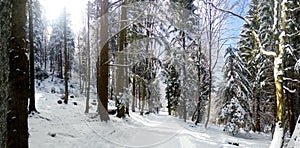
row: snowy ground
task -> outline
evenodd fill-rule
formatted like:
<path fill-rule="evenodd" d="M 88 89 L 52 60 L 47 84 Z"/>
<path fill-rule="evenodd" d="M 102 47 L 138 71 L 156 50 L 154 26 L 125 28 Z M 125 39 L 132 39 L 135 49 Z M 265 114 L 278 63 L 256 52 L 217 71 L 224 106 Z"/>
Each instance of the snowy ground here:
<path fill-rule="evenodd" d="M 111 120 L 108 122 L 101 122 L 95 110 L 97 107 L 91 104 L 91 109 L 89 114 L 84 114 L 85 104 L 85 98 L 74 89 L 70 89 L 76 97 L 70 99 L 69 105 L 56 103 L 63 94 L 57 93 L 51 93 L 52 86 L 57 90 L 64 88 L 59 80 L 55 79 L 56 82 L 51 82 L 49 78 L 39 85 L 36 90 L 36 100 L 37 108 L 40 114 L 30 115 L 29 121 L 30 143 L 30 148 L 108 148 L 131 147 L 177 148 L 203 148 L 238 147 L 264 148 L 269 147 L 271 140 L 270 135 L 265 135 L 253 133 L 247 134 L 242 133 L 236 137 L 230 136 L 223 132 L 221 127 L 215 126 L 210 126 L 207 130 L 201 125 L 196 126 L 192 123 L 186 123 L 181 120 L 171 116 L 167 116 L 167 113 L 162 111 L 157 115 L 152 114 L 141 117 L 138 113 L 130 113 L 130 117 L 124 119 L 120 119 L 114 116 L 110 116 Z M 96 97 L 93 94 L 90 103 Z M 238 143 L 238 146 L 228 143 Z M 78 103 L 75 106 L 73 102 Z"/>

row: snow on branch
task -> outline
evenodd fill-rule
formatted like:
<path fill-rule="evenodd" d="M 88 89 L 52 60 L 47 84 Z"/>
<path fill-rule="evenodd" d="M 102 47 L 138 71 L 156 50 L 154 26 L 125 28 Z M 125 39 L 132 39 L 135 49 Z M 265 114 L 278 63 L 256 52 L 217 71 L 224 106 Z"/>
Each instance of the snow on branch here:
<path fill-rule="evenodd" d="M 296 7 L 298 8 L 288 9 L 287 10 L 292 12 L 296 12 L 300 11 L 300 7 Z"/>
<path fill-rule="evenodd" d="M 284 86 L 282 87 L 290 93 L 295 93 L 296 91 L 296 89 L 291 90 L 291 89 L 286 86 Z"/>
<path fill-rule="evenodd" d="M 297 73 L 300 73 L 300 59 L 298 59 L 296 63 L 294 68 Z"/>
<path fill-rule="evenodd" d="M 252 27 L 251 23 L 248 19 L 244 17 L 229 10 L 223 9 L 216 6 L 211 2 L 208 2 L 203 0 L 201 1 L 205 4 L 208 4 L 212 6 L 215 9 L 219 11 L 221 11 L 227 13 L 228 13 L 239 18 L 243 20 L 250 26 L 251 26 L 251 32 L 258 45 L 258 47 L 261 53 L 267 56 L 275 57 L 278 55 L 275 52 L 271 51 L 267 51 L 263 49 L 261 42 L 258 35 L 254 30 Z"/>
<path fill-rule="evenodd" d="M 286 81 L 290 81 L 295 82 L 300 84 L 300 81 L 298 79 L 294 79 L 285 77 L 283 77 L 283 80 Z"/>

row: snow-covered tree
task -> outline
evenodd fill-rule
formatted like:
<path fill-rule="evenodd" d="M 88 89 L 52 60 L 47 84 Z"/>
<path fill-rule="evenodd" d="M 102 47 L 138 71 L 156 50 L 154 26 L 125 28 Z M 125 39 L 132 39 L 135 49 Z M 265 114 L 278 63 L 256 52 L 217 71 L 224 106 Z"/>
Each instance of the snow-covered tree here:
<path fill-rule="evenodd" d="M 233 134 L 234 135 L 238 133 L 239 129 L 243 127 L 247 127 L 251 126 L 252 122 L 252 118 L 251 107 L 249 102 L 252 97 L 252 92 L 251 88 L 250 83 L 245 75 L 251 74 L 250 73 L 241 60 L 235 48 L 229 47 L 226 51 L 225 57 L 226 59 L 224 67 L 224 74 L 226 83 L 222 90 L 222 99 L 223 97 L 222 103 L 223 105 L 220 113 L 220 117 L 221 121 L 225 123 L 225 131 Z"/>
<path fill-rule="evenodd" d="M 63 53 L 64 51 L 64 27 L 63 12 L 60 17 L 52 24 L 52 31 L 50 35 L 50 39 L 49 41 L 48 48 L 50 51 L 49 55 L 50 65 L 50 70 L 54 73 L 56 71 L 58 75 L 56 75 L 60 78 L 63 78 L 63 66 L 65 62 Z M 69 75 L 72 68 L 75 50 L 75 36 L 71 29 L 70 22 L 69 20 L 68 22 L 69 17 L 67 15 L 66 37 L 67 49 L 70 63 L 68 65 L 69 69 L 70 67 Z"/>
<path fill-rule="evenodd" d="M 169 115 L 171 115 L 172 111 L 176 111 L 176 110 L 178 103 L 181 92 L 180 85 L 179 74 L 174 66 L 175 65 L 167 64 L 166 64 L 164 69 L 163 74 L 166 78 L 165 83 L 167 85 L 166 88 L 166 94 L 165 98 L 167 99 L 168 104 L 167 106 Z"/>
<path fill-rule="evenodd" d="M 194 120 L 196 120 L 195 124 L 201 123 L 203 120 L 206 109 L 206 105 L 208 100 L 209 86 L 208 82 L 209 83 L 208 79 L 209 75 L 208 68 L 207 69 L 208 62 L 206 58 L 205 54 L 201 53 L 204 51 L 201 51 L 201 44 L 199 48 L 200 49 L 196 52 L 196 56 L 194 58 L 195 63 L 197 70 L 198 88 L 198 90 L 196 90 L 200 93 L 198 95 L 197 106 L 192 118 Z"/>
<path fill-rule="evenodd" d="M 254 98 L 251 103 L 252 105 L 253 117 L 255 120 L 254 131 L 262 131 L 266 127 L 270 127 L 274 122 L 274 108 L 275 96 L 272 92 L 274 91 L 274 85 L 272 63 L 271 59 L 261 54 L 258 49 L 258 45 L 253 36 L 251 32 L 253 30 L 260 33 L 260 39 L 263 40 L 263 46 L 270 50 L 272 47 L 271 43 L 273 38 L 272 37 L 272 32 L 268 31 L 271 26 L 270 20 L 272 20 L 272 11 L 269 10 L 270 6 L 267 6 L 271 3 L 263 3 L 256 0 L 252 0 L 250 3 L 250 7 L 247 13 L 246 19 L 247 17 L 251 24 L 245 23 L 242 28 L 238 45 L 239 50 L 238 53 L 248 69 L 252 75 L 247 75 L 247 77 L 251 83 Z"/>
<path fill-rule="evenodd" d="M 32 1 L 30 4 L 28 1 L 28 8 L 31 8 L 32 10 L 32 18 L 33 30 L 34 54 L 34 58 L 35 66 L 39 68 L 40 69 L 45 68 L 47 63 L 47 53 L 46 48 L 48 32 L 48 25 L 47 21 L 45 17 L 45 11 L 39 0 L 32 0 Z M 27 29 L 27 36 L 29 36 L 29 29 Z M 29 28 L 29 21 L 27 21 L 27 25 Z"/>
<path fill-rule="evenodd" d="M 284 88 L 286 104 L 287 115 L 287 119 L 289 122 L 288 126 L 289 128 L 289 134 L 292 135 L 295 128 L 296 123 L 298 117 L 300 113 L 299 107 L 300 103 L 298 97 L 299 99 L 300 94 L 299 93 L 300 88 L 299 83 L 300 79 L 300 75 L 295 68 L 295 66 L 300 57 L 299 51 L 300 47 L 299 41 L 300 37 L 299 33 L 300 25 L 299 27 L 300 19 L 300 15 L 299 11 L 295 11 L 295 10 L 300 8 L 300 5 L 298 1 L 290 1 L 287 5 L 288 9 L 287 14 L 287 24 L 286 32 L 287 36 L 285 37 L 286 43 L 285 42 L 286 50 L 286 51 L 284 59 Z"/>
<path fill-rule="evenodd" d="M 193 16 L 193 11 L 195 8 L 193 4 L 193 0 L 185 1 L 178 0 L 174 0 L 171 4 L 171 8 L 175 10 L 172 15 L 176 16 L 178 20 L 177 24 L 174 24 L 174 26 L 170 26 L 170 31 L 174 36 L 171 42 L 173 50 L 171 53 L 173 56 L 171 60 L 171 64 L 175 64 L 178 69 L 179 73 L 181 73 L 179 79 L 181 83 L 181 91 L 178 104 L 177 113 L 186 121 L 188 116 L 188 112 L 187 107 L 191 101 L 196 99 L 190 95 L 192 94 L 188 91 L 195 91 L 189 88 L 198 88 L 196 87 L 190 86 L 189 80 L 194 80 L 192 75 L 195 74 L 195 67 L 193 62 L 188 61 L 193 45 L 193 40 L 189 34 L 189 30 L 192 24 L 195 24 L 195 20 Z M 184 22 L 189 22 L 189 24 L 183 23 Z M 192 112 L 194 111 L 189 110 Z M 191 109 L 193 108 L 188 108 Z"/>

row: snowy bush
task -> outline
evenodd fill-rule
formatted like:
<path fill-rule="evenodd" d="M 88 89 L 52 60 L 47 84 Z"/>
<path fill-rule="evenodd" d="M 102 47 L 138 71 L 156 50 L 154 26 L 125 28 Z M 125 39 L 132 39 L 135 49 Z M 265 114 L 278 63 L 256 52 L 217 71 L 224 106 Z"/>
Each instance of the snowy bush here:
<path fill-rule="evenodd" d="M 234 135 L 236 135 L 239 131 L 239 127 L 243 125 L 244 124 L 244 120 L 245 112 L 243 108 L 241 106 L 237 98 L 232 98 L 230 103 L 227 104 L 222 108 L 221 113 L 221 119 L 224 119 L 226 124 L 225 127 L 225 131 Z"/>

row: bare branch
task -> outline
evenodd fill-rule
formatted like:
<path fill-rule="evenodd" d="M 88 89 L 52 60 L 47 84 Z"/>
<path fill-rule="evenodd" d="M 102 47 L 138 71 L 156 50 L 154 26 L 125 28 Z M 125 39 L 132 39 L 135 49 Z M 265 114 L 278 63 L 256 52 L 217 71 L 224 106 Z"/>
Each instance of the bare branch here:
<path fill-rule="evenodd" d="M 250 26 L 251 26 L 251 32 L 254 38 L 258 45 L 258 47 L 261 53 L 267 56 L 275 57 L 278 55 L 275 52 L 269 51 L 264 50 L 262 46 L 261 42 L 258 35 L 252 27 L 251 22 L 246 18 L 233 12 L 232 11 L 223 9 L 216 6 L 211 2 L 209 2 L 202 0 L 202 2 L 206 4 L 210 4 L 213 8 L 219 11 L 221 11 L 227 13 L 228 13 L 243 20 Z"/>

